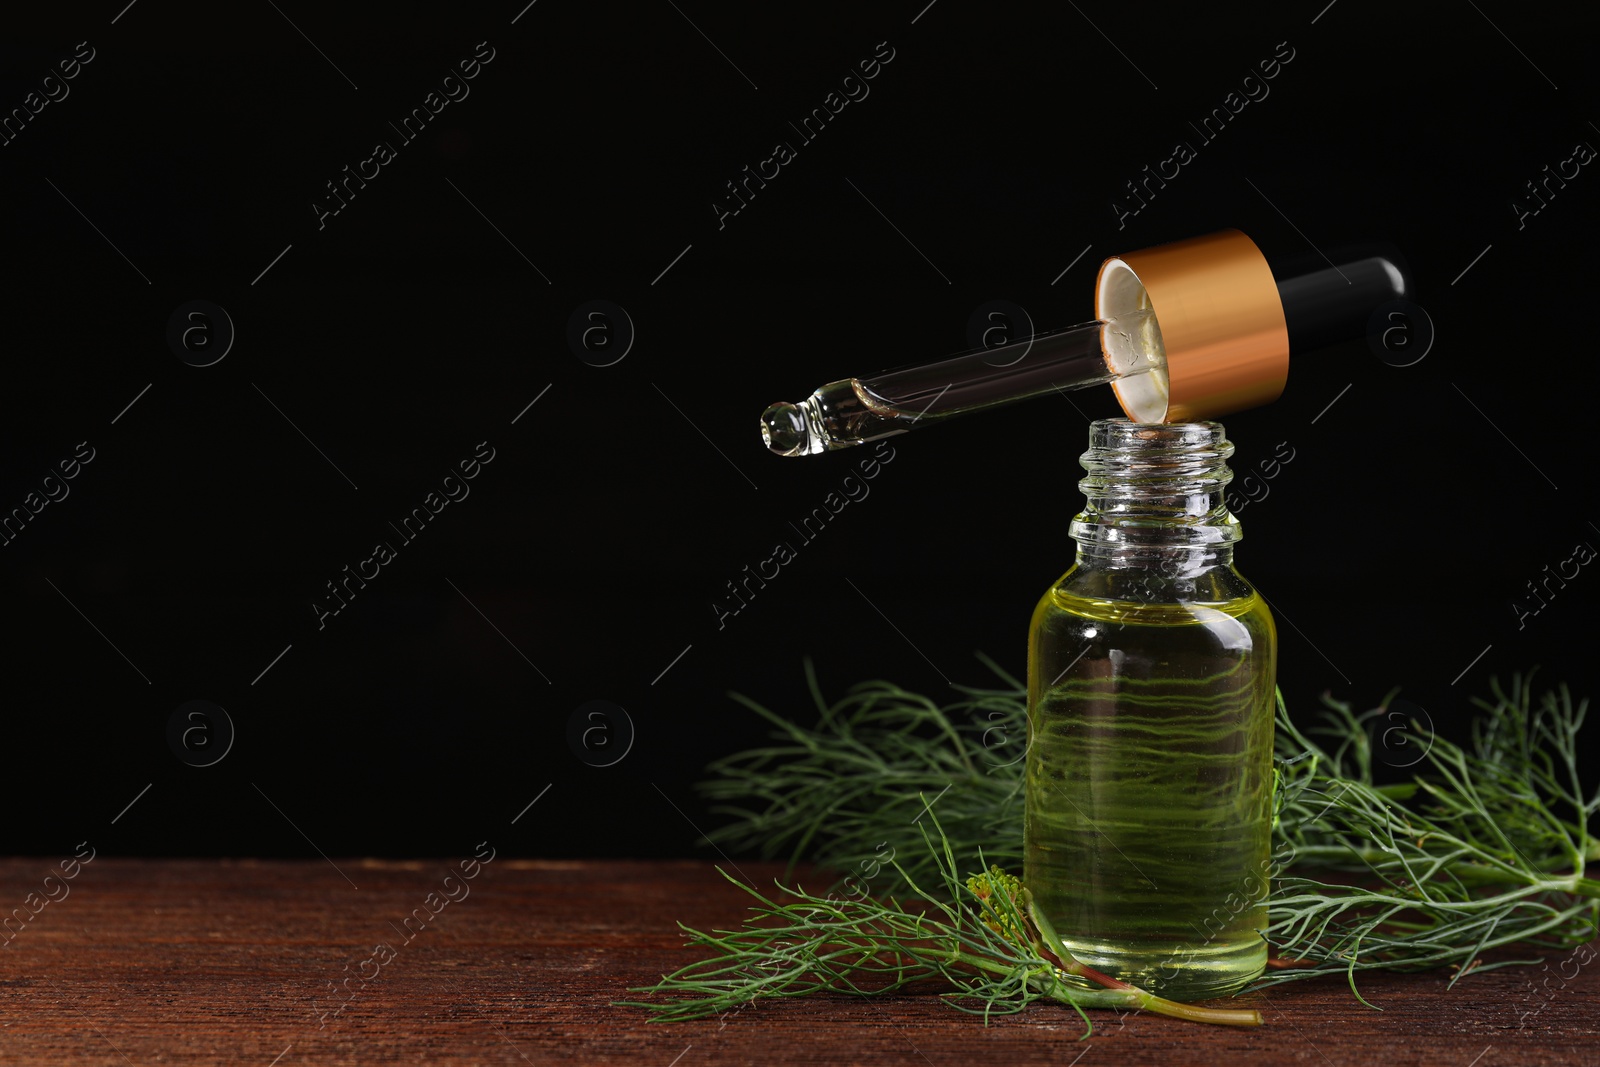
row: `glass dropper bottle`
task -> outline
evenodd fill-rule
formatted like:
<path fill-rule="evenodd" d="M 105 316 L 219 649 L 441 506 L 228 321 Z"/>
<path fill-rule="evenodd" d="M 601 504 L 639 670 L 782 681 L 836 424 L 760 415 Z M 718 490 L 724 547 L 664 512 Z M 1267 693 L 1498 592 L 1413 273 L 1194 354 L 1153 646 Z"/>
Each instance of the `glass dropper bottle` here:
<path fill-rule="evenodd" d="M 1129 420 L 1140 423 L 1201 421 L 1270 402 L 1280 395 L 1287 380 L 1289 352 L 1359 335 L 1374 307 L 1411 295 L 1410 284 L 1394 253 L 1355 253 L 1322 269 L 1297 272 L 1288 264 L 1276 271 L 1248 236 L 1234 229 L 1108 258 L 1096 277 L 1096 320 L 924 364 L 901 367 L 867 378 L 849 378 L 825 384 L 801 403 L 773 403 L 760 416 L 761 433 L 769 450 L 784 456 L 810 455 L 850 447 L 968 413 L 1045 395 L 1110 383 Z"/>

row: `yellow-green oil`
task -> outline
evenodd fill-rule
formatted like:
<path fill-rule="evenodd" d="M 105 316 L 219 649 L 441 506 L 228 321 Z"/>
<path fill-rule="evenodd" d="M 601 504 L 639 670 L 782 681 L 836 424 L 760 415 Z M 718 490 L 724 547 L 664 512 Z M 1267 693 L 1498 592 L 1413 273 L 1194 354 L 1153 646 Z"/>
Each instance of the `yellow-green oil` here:
<path fill-rule="evenodd" d="M 1200 584 L 1215 600 L 1155 603 L 1072 594 L 1071 572 L 1041 599 L 1030 630 L 1025 882 L 1071 952 L 1090 967 L 1173 999 L 1200 999 L 1235 992 L 1264 970 L 1271 826 L 1275 635 L 1270 609 L 1230 566 Z"/>

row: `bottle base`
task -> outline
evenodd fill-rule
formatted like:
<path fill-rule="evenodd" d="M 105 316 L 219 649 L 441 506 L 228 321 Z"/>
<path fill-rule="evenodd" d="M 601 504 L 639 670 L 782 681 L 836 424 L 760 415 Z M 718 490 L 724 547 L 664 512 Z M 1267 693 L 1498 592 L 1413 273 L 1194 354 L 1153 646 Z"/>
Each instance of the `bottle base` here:
<path fill-rule="evenodd" d="M 1231 950 L 1211 946 L 1201 947 L 1176 945 L 1165 951 L 1108 951 L 1104 945 L 1078 944 L 1069 939 L 1063 943 L 1080 962 L 1104 974 L 1168 999 L 1180 1001 L 1208 1000 L 1236 994 L 1266 971 L 1267 947 L 1258 940 L 1253 945 Z M 1076 976 L 1061 974 L 1064 984 L 1088 990 L 1102 989 L 1099 984 Z"/>

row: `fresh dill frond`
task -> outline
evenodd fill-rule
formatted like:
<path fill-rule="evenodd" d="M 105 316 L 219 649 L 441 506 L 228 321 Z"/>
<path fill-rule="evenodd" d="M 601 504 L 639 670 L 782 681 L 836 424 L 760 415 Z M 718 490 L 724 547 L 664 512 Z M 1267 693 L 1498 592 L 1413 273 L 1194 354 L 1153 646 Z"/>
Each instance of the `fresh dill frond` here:
<path fill-rule="evenodd" d="M 1022 774 L 1027 736 L 1025 687 L 982 653 L 978 656 L 1003 684 L 997 688 L 956 687 L 964 698 L 945 705 L 885 681 L 860 682 L 833 705 L 824 700 L 809 658 L 805 662 L 806 682 L 820 718 L 813 727 L 802 726 L 739 693 L 729 696 L 773 724 L 772 744 L 721 758 L 707 768 L 710 777 L 696 786 L 715 812 L 733 819 L 707 835 L 707 840 L 725 849 L 788 862 L 787 879 L 801 859 L 812 859 L 839 872 L 841 883 L 854 876 L 877 891 L 908 890 L 911 880 L 940 885 L 933 857 L 921 848 L 917 828 L 925 810 L 936 809 L 955 854 L 968 858 L 981 853 L 1004 867 L 1022 866 Z M 885 847 L 903 858 L 891 868 L 884 859 Z"/>
<path fill-rule="evenodd" d="M 1575 702 L 1564 686 L 1533 701 L 1531 678 L 1518 675 L 1507 692 L 1495 681 L 1466 748 L 1419 731 L 1407 739 L 1427 750 L 1413 781 L 1379 785 L 1373 777 L 1371 723 L 1387 713 L 1392 692 L 1379 707 L 1360 713 L 1326 695 L 1321 723 L 1301 731 L 1278 695 L 1273 850 L 1282 867 L 1274 872 L 1266 937 L 1274 950 L 1274 966 L 1252 989 L 1339 970 L 1354 984 L 1357 970 L 1453 967 L 1455 977 L 1539 959 L 1484 959 L 1493 950 L 1554 951 L 1585 943 L 1600 933 L 1600 881 L 1586 877 L 1586 863 L 1600 859 L 1600 843 L 1589 826 L 1600 804 L 1600 788 L 1584 794 L 1577 750 L 1588 701 Z M 808 660 L 805 675 L 820 718 L 807 728 L 738 694 L 733 697 L 774 724 L 773 744 L 714 762 L 701 790 L 731 822 L 709 836 L 718 845 L 795 863 L 808 858 L 838 872 L 852 899 L 826 898 L 839 916 L 867 922 L 884 895 L 905 891 L 945 908 L 976 894 L 950 878 L 938 851 L 923 847 L 925 815 L 936 812 L 944 854 L 986 872 L 1022 868 L 1023 773 L 1027 739 L 1026 689 L 987 658 L 980 657 L 1005 685 L 988 689 L 960 687 L 964 699 L 945 705 L 881 680 L 858 684 L 835 704 L 825 703 Z M 1002 927 L 978 924 L 1003 942 Z"/>
<path fill-rule="evenodd" d="M 1600 858 L 1600 845 L 1588 826 L 1600 805 L 1600 787 L 1584 795 L 1578 763 L 1578 736 L 1587 712 L 1587 700 L 1575 704 L 1565 686 L 1533 702 L 1531 680 L 1518 675 L 1508 693 L 1492 682 L 1493 701 L 1474 700 L 1487 714 L 1475 722 L 1470 749 L 1439 736 L 1411 738 L 1426 747 L 1426 766 L 1414 781 L 1397 786 L 1374 785 L 1366 724 L 1381 708 L 1357 715 L 1345 704 L 1331 700 L 1321 733 L 1332 740 L 1325 746 L 1311 740 L 1289 718 L 1279 698 L 1277 725 L 1279 804 L 1275 835 L 1287 868 L 1273 882 L 1267 938 L 1280 958 L 1301 965 L 1271 971 L 1255 984 L 1255 989 L 1334 970 L 1348 974 L 1354 992 L 1356 970 L 1456 968 L 1451 985 L 1464 975 L 1537 959 L 1484 959 L 1482 954 L 1501 949 L 1563 950 L 1587 942 L 1600 933 L 1600 882 L 1586 877 L 1586 863 Z M 1336 882 L 1310 876 L 1318 870 L 1346 875 Z"/>
<path fill-rule="evenodd" d="M 957 860 L 936 814 L 917 822 L 926 864 L 935 872 L 938 892 L 926 890 L 898 860 L 892 861 L 910 889 L 910 900 L 825 897 L 778 885 L 785 899 L 775 899 L 718 870 L 755 900 L 741 929 L 704 932 L 679 924 L 705 956 L 652 984 L 629 991 L 673 997 L 667 1001 L 626 1001 L 618 1004 L 649 1009 L 657 1020 L 681 1020 L 724 1014 L 758 1001 L 830 992 L 874 997 L 933 980 L 950 988 L 941 996 L 954 1008 L 984 1016 L 1018 1012 L 1043 999 L 1075 1008 L 1091 1032 L 1086 1007 L 1141 1009 L 1197 1022 L 1258 1027 L 1262 1019 L 1255 1010 L 1207 1008 L 1176 1003 L 1093 971 L 1070 955 L 1017 879 L 993 866 L 963 883 L 958 876 Z M 1072 975 L 1103 986 L 1086 990 L 1066 980 Z"/>

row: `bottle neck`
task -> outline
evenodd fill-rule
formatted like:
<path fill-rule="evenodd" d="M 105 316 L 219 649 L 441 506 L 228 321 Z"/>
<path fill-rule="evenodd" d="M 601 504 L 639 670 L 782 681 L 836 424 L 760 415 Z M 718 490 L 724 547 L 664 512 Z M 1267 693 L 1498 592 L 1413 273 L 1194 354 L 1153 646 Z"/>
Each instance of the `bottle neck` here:
<path fill-rule="evenodd" d="M 1083 566 L 1149 569 L 1179 579 L 1233 563 L 1233 545 L 1242 535 L 1240 524 L 1224 504 L 1224 492 L 1233 475 L 1226 464 L 1234 449 L 1221 423 L 1136 424 L 1124 419 L 1094 421 L 1090 430 L 1090 449 L 1080 457 L 1086 475 L 1078 484 L 1086 499 L 1085 508 L 1074 518 L 1069 531 L 1077 543 L 1077 562 Z"/>

